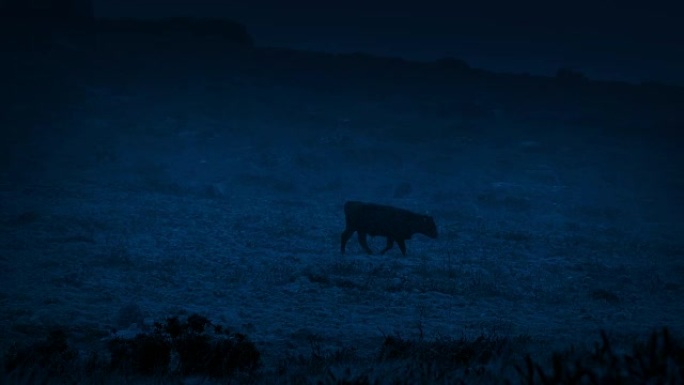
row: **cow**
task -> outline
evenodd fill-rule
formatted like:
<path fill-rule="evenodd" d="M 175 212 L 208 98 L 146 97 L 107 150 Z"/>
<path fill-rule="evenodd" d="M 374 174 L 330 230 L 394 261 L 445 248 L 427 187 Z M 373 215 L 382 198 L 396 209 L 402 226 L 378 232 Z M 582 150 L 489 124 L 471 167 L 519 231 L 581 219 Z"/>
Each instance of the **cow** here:
<path fill-rule="evenodd" d="M 407 255 L 405 241 L 411 238 L 414 233 L 421 233 L 435 240 L 438 235 L 436 225 L 432 216 L 419 214 L 403 209 L 384 205 L 354 201 L 347 201 L 344 205 L 346 226 L 341 235 L 341 253 L 344 254 L 346 244 L 355 231 L 357 232 L 359 243 L 368 255 L 374 254 L 367 243 L 367 235 L 374 236 L 384 236 L 387 240 L 386 247 L 381 251 L 382 255 L 392 248 L 395 241 L 399 246 L 403 256 Z"/>

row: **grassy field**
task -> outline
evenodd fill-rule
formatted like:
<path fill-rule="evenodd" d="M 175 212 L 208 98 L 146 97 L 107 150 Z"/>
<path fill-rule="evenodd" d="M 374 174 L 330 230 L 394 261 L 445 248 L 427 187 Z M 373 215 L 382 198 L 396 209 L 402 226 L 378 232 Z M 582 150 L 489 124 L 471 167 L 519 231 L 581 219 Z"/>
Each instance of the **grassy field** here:
<path fill-rule="evenodd" d="M 13 53 L 2 69 L 9 85 L 1 95 L 7 109 L 0 175 L 0 339 L 4 350 L 34 341 L 60 327 L 80 356 L 103 351 L 112 338 L 152 332 L 155 322 L 196 313 L 248 336 L 261 353 L 261 379 L 337 381 L 343 377 L 359 379 L 369 365 L 376 369 L 369 378 L 389 379 L 400 374 L 407 357 L 431 357 L 425 351 L 449 351 L 465 341 L 500 358 L 482 360 L 486 377 L 468 374 L 472 382 L 512 376 L 528 351 L 541 361 L 554 350 L 591 347 L 605 329 L 618 346 L 627 346 L 666 326 L 678 337 L 684 325 L 684 231 L 684 156 L 681 150 L 682 90 L 654 87 L 489 74 L 443 62 L 419 64 L 356 55 L 336 56 L 258 48 L 221 50 L 212 42 L 173 50 L 139 41 L 109 39 L 107 44 L 58 39 L 52 50 Z M 434 216 L 441 236 L 435 241 L 418 235 L 409 241 L 406 258 L 396 248 L 385 255 L 366 256 L 353 237 L 344 256 L 339 253 L 339 236 L 344 227 L 342 207 L 347 199 L 391 204 Z M 440 360 L 417 358 L 411 377 L 450 383 L 463 366 L 443 379 L 426 367 Z M 371 239 L 371 247 L 380 251 L 385 239 Z"/>

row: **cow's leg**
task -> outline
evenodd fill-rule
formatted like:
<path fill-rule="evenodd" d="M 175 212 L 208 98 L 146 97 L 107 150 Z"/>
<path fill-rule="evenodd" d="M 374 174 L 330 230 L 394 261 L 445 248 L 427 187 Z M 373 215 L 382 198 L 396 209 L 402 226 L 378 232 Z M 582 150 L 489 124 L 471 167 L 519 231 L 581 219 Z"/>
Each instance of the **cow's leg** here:
<path fill-rule="evenodd" d="M 387 237 L 387 241 L 386 246 L 381 252 L 381 254 L 384 254 L 393 247 L 394 242 L 392 238 L 391 237 Z"/>
<path fill-rule="evenodd" d="M 350 229 L 346 228 L 345 229 L 341 235 L 341 253 L 344 254 L 346 244 L 350 238 L 353 234 L 354 231 Z"/>
<path fill-rule="evenodd" d="M 358 231 L 358 238 L 359 242 L 362 247 L 369 255 L 372 254 L 372 250 L 370 248 L 367 243 L 367 234 L 364 232 Z"/>
<path fill-rule="evenodd" d="M 406 256 L 406 249 L 405 240 L 403 239 L 396 239 L 397 243 L 403 255 Z"/>

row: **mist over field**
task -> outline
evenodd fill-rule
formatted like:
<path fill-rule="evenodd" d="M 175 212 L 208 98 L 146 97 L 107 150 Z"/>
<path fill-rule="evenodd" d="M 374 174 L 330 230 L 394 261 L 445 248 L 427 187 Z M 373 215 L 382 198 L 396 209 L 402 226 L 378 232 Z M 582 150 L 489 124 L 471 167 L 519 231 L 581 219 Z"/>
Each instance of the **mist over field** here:
<path fill-rule="evenodd" d="M 663 328 L 681 339 L 684 325 L 684 140 L 684 88 L 657 84 L 629 84 L 591 80 L 578 72 L 563 69 L 554 77 L 489 73 L 452 58 L 425 63 L 360 54 L 335 54 L 261 47 L 233 23 L 100 22 L 91 30 L 55 30 L 48 33 L 3 35 L 0 100 L 0 349 L 39 340 L 58 327 L 82 356 L 106 349 L 107 340 L 153 331 L 155 322 L 196 313 L 246 335 L 261 352 L 261 371 L 284 382 L 298 382 L 284 367 L 297 367 L 295 357 L 331 357 L 334 352 L 353 352 L 354 359 L 334 363 L 364 372 L 364 357 L 374 357 L 389 335 L 412 340 L 499 338 L 511 341 L 510 360 L 486 367 L 491 378 L 514 373 L 512 366 L 528 352 L 544 356 L 559 348 L 593 346 L 604 329 L 618 344 L 629 344 Z M 440 234 L 436 241 L 418 234 L 408 241 L 405 258 L 397 247 L 380 256 L 385 238 L 369 239 L 376 255 L 366 255 L 353 236 L 344 255 L 339 252 L 346 200 L 382 203 L 433 216 Z"/>

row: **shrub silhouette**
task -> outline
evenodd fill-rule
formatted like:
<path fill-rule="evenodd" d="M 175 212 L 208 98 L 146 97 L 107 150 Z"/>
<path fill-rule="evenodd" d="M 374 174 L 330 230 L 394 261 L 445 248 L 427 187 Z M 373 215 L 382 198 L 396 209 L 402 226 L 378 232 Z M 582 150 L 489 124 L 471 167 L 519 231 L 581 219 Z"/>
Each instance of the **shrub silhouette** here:
<path fill-rule="evenodd" d="M 115 338 L 108 343 L 108 347 L 111 357 L 110 365 L 112 369 L 148 375 L 156 373 L 162 373 L 168 369 L 171 356 L 171 345 L 164 336 L 158 333 L 151 334 L 153 335 L 140 334 L 132 339 Z"/>
<path fill-rule="evenodd" d="M 45 340 L 39 341 L 23 347 L 14 346 L 5 354 L 4 365 L 5 373 L 9 373 L 26 370 L 29 371 L 39 369 L 48 376 L 63 376 L 69 373 L 74 367 L 78 353 L 68 345 L 65 331 L 59 329 L 55 329 L 49 333 Z"/>
<path fill-rule="evenodd" d="M 166 323 L 155 323 L 154 330 L 151 334 L 140 334 L 132 339 L 117 338 L 111 341 L 108 346 L 111 356 L 112 368 L 145 375 L 167 371 L 190 375 L 206 375 L 216 377 L 228 376 L 237 371 L 252 372 L 260 366 L 260 353 L 252 342 L 243 334 L 233 333 L 219 325 L 215 325 L 204 316 L 193 314 L 185 320 L 174 317 L 167 318 Z M 174 354 L 178 356 L 178 362 L 172 365 L 170 357 Z"/>

